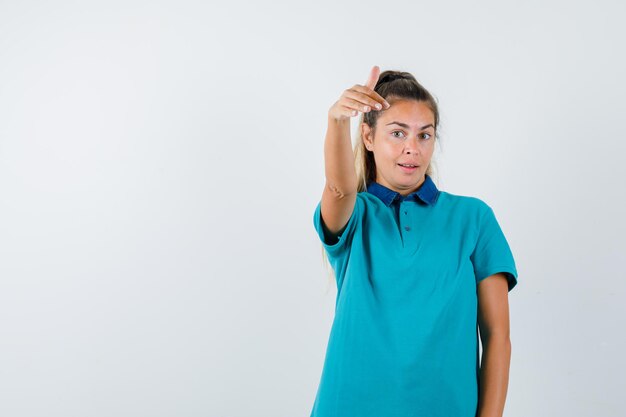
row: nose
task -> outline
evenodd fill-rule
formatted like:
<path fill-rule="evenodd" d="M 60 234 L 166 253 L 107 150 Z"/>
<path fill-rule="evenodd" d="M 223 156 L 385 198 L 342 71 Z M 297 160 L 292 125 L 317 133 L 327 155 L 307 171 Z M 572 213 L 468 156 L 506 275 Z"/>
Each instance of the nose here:
<path fill-rule="evenodd" d="M 414 137 L 410 138 L 408 138 L 405 142 L 404 153 L 411 154 L 419 154 L 419 142 L 418 138 Z"/>

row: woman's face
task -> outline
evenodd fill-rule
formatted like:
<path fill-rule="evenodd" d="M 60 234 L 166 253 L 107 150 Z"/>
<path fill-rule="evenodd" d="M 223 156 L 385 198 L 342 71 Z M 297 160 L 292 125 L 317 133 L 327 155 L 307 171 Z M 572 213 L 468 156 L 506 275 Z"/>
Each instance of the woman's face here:
<path fill-rule="evenodd" d="M 434 151 L 435 139 L 434 115 L 425 102 L 403 99 L 395 101 L 388 101 L 392 105 L 386 110 L 380 111 L 374 135 L 367 124 L 361 123 L 362 135 L 366 148 L 373 152 L 377 170 L 376 181 L 381 184 L 403 195 L 407 195 L 419 188 L 425 179 L 425 173 Z M 404 168 L 399 164 L 406 164 L 417 165 L 417 168 Z"/>

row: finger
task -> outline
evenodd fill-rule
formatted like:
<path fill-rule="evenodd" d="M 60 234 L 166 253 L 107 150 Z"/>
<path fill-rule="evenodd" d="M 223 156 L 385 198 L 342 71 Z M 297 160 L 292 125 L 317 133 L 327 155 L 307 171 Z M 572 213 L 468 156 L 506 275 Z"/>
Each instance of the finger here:
<path fill-rule="evenodd" d="M 372 90 L 374 90 L 376 84 L 380 75 L 380 69 L 378 66 L 374 66 L 371 70 L 367 81 L 364 86 L 366 86 Z"/>
<path fill-rule="evenodd" d="M 353 88 L 345 91 L 344 96 L 348 97 L 361 102 L 366 105 L 368 105 L 375 109 L 380 110 L 383 108 L 389 108 L 389 103 L 381 96 L 377 93 L 363 86 L 358 86 L 358 85 Z M 379 108 L 376 106 L 378 105 L 382 106 Z"/>
<path fill-rule="evenodd" d="M 386 99 L 376 92 L 368 87 L 357 84 L 350 89 L 348 90 L 358 91 L 363 93 L 373 98 L 379 102 L 382 103 L 385 108 L 389 108 L 390 106 Z"/>
<path fill-rule="evenodd" d="M 377 93 L 374 90 L 380 76 L 380 66 L 374 66 L 371 70 L 367 81 L 365 86 L 372 90 L 371 95 L 385 107 L 383 108 L 389 108 L 390 104 L 381 96 Z"/>
<path fill-rule="evenodd" d="M 358 113 L 358 111 L 350 107 L 343 105 L 340 106 L 342 115 L 343 115 L 347 117 L 352 117 L 357 115 Z"/>
<path fill-rule="evenodd" d="M 355 91 L 348 90 L 344 95 L 344 104 L 354 106 L 352 107 L 358 108 L 359 111 L 363 111 L 365 112 L 371 109 L 382 110 L 383 106 L 382 104 L 376 101 L 366 94 Z"/>
<path fill-rule="evenodd" d="M 352 110 L 356 110 L 362 112 L 368 112 L 374 107 L 357 99 L 353 99 L 348 97 L 344 97 L 344 99 L 341 104 L 346 107 Z"/>

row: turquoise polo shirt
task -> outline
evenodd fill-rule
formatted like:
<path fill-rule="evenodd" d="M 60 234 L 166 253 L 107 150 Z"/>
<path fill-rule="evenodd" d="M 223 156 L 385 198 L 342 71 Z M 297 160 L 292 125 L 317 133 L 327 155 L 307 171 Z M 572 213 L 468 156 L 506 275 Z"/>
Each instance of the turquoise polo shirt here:
<path fill-rule="evenodd" d="M 317 205 L 313 218 L 315 228 L 335 272 L 337 288 L 334 317 L 319 385 L 310 417 L 475 417 L 478 403 L 479 367 L 477 308 L 477 283 L 488 276 L 502 272 L 506 274 L 509 292 L 517 284 L 517 273 L 513 255 L 491 207 L 476 197 L 456 195 L 439 190 L 427 174 L 425 180 L 418 190 L 406 197 L 375 182 L 369 184 L 366 191 L 358 193 L 354 210 L 345 228 L 335 240 L 330 239 L 321 218 L 321 200 Z"/>

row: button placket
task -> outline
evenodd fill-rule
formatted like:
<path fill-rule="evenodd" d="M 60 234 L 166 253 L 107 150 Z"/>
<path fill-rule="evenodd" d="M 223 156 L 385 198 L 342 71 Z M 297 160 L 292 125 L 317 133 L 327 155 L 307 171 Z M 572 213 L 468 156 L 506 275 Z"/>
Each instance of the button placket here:
<path fill-rule="evenodd" d="M 403 228 L 406 232 L 410 232 L 411 231 L 410 220 L 410 216 L 408 216 L 407 201 L 402 201 L 401 203 L 400 210 L 401 210 L 403 214 L 401 217 L 402 224 Z"/>
<path fill-rule="evenodd" d="M 402 209 L 404 214 L 403 218 L 404 222 L 404 229 L 407 231 L 411 231 L 411 226 L 409 225 L 409 221 L 408 212 L 405 205 Z"/>
<path fill-rule="evenodd" d="M 413 250 L 418 241 L 420 234 L 414 226 L 415 218 L 414 219 L 415 213 L 411 210 L 415 210 L 413 206 L 416 202 L 413 200 L 406 200 L 408 201 L 403 201 L 400 207 L 402 232 L 403 236 L 404 246 L 407 249 Z"/>

